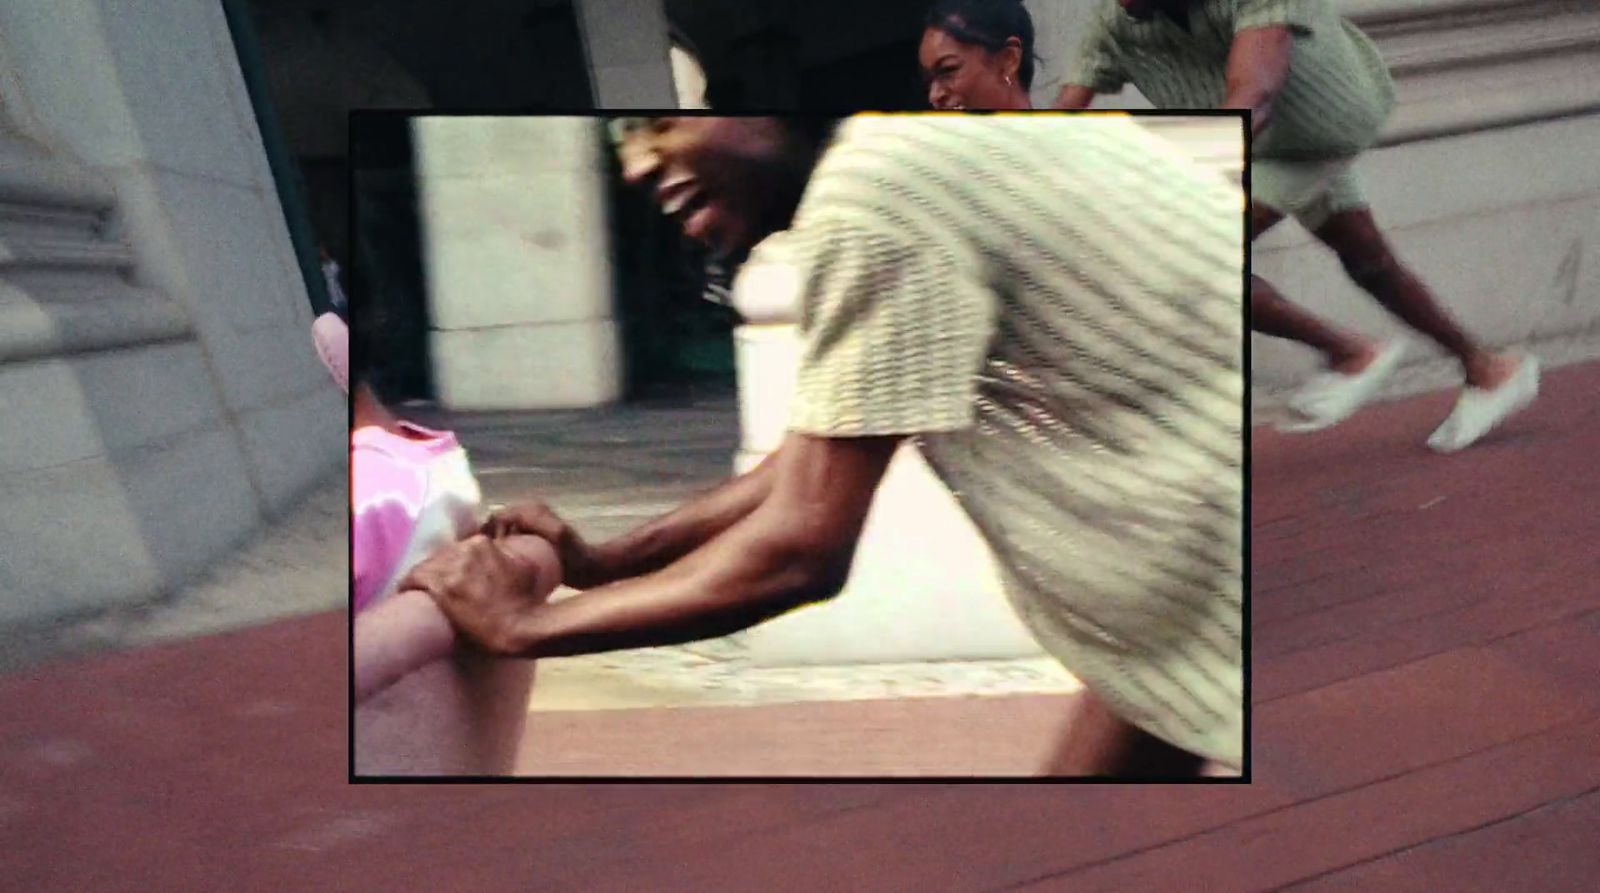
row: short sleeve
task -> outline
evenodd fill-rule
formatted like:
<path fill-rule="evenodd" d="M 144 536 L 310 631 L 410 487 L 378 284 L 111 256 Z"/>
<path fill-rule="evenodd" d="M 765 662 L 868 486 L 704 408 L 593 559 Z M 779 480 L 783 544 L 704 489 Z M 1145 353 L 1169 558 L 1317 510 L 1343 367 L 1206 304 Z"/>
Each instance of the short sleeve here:
<path fill-rule="evenodd" d="M 361 611 L 379 596 L 399 566 L 417 526 L 428 480 L 422 470 L 401 461 L 379 449 L 357 446 L 352 453 L 352 579 L 356 611 Z"/>
<path fill-rule="evenodd" d="M 1089 24 L 1087 32 L 1080 42 L 1077 55 L 1071 64 L 1063 80 L 1067 84 L 1091 88 L 1098 93 L 1108 94 L 1120 91 L 1129 81 L 1128 75 L 1117 60 L 1114 41 L 1107 20 L 1102 16 L 1096 15 Z"/>
<path fill-rule="evenodd" d="M 1301 35 L 1312 34 L 1315 20 L 1315 13 L 1310 0 L 1237 0 L 1234 22 L 1234 33 L 1254 28 L 1284 26 Z"/>
<path fill-rule="evenodd" d="M 873 222 L 857 213 L 818 213 L 794 232 L 794 256 L 801 288 L 802 356 L 789 418 L 790 431 L 823 436 L 913 435 L 967 429 L 974 423 L 977 376 L 992 339 L 994 300 L 991 291 L 973 278 L 972 265 L 961 262 L 948 240 L 928 240 L 895 225 Z"/>

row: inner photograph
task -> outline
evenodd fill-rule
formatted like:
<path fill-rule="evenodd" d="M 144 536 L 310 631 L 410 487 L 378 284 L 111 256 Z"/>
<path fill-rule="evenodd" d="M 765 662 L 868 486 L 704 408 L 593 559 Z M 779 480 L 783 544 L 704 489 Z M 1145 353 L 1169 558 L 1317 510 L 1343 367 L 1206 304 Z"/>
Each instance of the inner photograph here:
<path fill-rule="evenodd" d="M 473 115 L 368 111 L 350 116 L 351 256 L 345 333 L 352 415 L 352 748 L 354 777 L 1046 777 L 1173 781 L 1246 777 L 1244 545 L 1246 211 L 1244 113 L 1012 113 Z"/>

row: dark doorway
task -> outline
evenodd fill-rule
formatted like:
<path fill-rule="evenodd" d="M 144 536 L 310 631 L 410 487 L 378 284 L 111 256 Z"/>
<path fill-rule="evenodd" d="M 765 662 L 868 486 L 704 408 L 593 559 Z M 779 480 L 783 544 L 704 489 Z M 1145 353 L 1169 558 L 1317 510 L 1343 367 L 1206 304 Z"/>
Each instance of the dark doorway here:
<path fill-rule="evenodd" d="M 409 115 L 376 112 L 351 115 L 350 132 L 352 259 L 350 270 L 350 322 L 354 343 L 364 355 L 357 358 L 379 396 L 390 403 L 433 399 L 425 271 L 418 210 L 418 195 Z"/>

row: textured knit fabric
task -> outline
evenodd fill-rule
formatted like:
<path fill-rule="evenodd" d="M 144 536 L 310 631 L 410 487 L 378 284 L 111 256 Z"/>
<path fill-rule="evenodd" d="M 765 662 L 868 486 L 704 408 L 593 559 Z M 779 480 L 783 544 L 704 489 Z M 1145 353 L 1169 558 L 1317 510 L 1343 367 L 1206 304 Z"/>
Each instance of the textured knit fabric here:
<path fill-rule="evenodd" d="M 1163 14 L 1142 22 L 1126 14 L 1115 0 L 1100 0 L 1066 81 L 1109 94 L 1131 82 L 1158 108 L 1207 109 L 1220 107 L 1226 98 L 1226 66 L 1233 39 L 1239 31 L 1266 26 L 1288 26 L 1295 36 L 1290 74 L 1274 108 L 1274 121 L 1253 144 L 1254 158 L 1322 159 L 1357 155 L 1375 144 L 1394 104 L 1393 81 L 1374 42 L 1340 15 L 1331 0 L 1196 0 L 1189 6 L 1189 30 Z"/>
<path fill-rule="evenodd" d="M 804 346 L 790 418 L 790 430 L 820 436 L 911 435 L 992 547 L 1014 606 L 1043 645 L 1126 719 L 1183 748 L 1237 766 L 1242 748 L 1242 398 L 1244 198 L 1238 189 L 1121 115 L 919 115 L 852 118 L 816 168 L 792 228 L 758 247 L 754 263 L 777 255 L 793 267 L 800 294 Z"/>

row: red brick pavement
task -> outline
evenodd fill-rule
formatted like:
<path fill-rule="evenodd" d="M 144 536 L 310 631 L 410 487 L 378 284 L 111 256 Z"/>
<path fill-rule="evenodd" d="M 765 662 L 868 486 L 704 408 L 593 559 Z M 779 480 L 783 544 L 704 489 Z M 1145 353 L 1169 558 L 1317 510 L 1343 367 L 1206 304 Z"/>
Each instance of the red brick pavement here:
<path fill-rule="evenodd" d="M 1254 433 L 1253 543 L 1254 783 L 1247 786 L 870 785 L 351 786 L 346 783 L 344 622 L 330 615 L 0 678 L 0 889 L 24 891 L 395 891 L 1025 890 L 1588 891 L 1600 888 L 1600 578 L 1599 364 L 1551 373 L 1541 405 L 1489 441 L 1459 456 L 1433 457 L 1420 444 L 1449 401 L 1439 395 L 1376 408 L 1334 431 L 1306 439 Z M 601 757 L 642 770 L 710 752 L 736 765 L 783 743 L 816 764 L 880 767 L 942 753 L 995 765 L 1031 758 L 1059 718 L 1059 699 L 797 705 L 758 712 L 645 711 L 536 717 L 535 735 L 550 767 Z"/>

